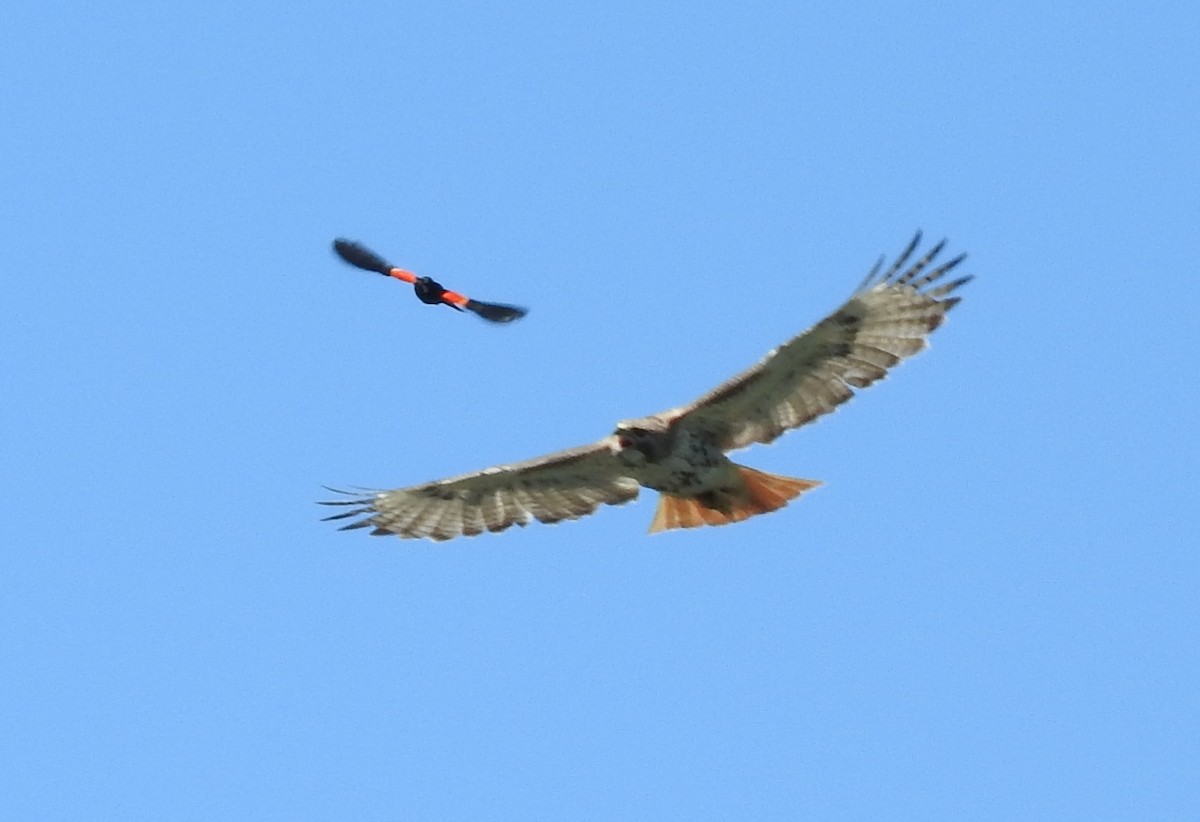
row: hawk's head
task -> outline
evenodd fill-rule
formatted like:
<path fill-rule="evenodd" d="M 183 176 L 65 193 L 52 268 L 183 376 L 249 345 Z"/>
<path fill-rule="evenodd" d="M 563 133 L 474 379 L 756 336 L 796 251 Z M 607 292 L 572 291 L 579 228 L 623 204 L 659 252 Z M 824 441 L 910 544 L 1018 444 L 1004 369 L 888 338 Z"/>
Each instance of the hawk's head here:
<path fill-rule="evenodd" d="M 670 453 L 673 435 L 667 422 L 660 417 L 652 416 L 639 419 L 622 421 L 617 424 L 614 434 L 617 444 L 616 457 L 627 465 L 634 466 L 658 462 Z"/>

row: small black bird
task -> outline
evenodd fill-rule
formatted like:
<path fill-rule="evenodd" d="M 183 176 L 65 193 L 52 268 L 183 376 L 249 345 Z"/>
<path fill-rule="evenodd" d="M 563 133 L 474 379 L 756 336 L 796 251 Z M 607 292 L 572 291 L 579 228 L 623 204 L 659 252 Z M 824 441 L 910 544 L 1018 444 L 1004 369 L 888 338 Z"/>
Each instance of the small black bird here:
<path fill-rule="evenodd" d="M 412 272 L 392 266 L 372 251 L 358 243 L 339 238 L 333 242 L 333 249 L 343 261 L 358 268 L 391 277 L 413 285 L 418 299 L 429 305 L 443 304 L 459 311 L 471 311 L 486 320 L 497 323 L 509 323 L 524 316 L 528 310 L 515 306 L 479 301 L 445 288 L 430 277 L 420 277 Z"/>

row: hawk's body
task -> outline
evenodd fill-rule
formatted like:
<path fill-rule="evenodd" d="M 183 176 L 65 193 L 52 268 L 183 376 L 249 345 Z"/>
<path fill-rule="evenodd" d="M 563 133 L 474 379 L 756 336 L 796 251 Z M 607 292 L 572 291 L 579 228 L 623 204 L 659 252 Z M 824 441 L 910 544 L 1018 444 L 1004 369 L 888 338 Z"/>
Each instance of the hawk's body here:
<path fill-rule="evenodd" d="M 691 404 L 648 417 L 619 423 L 613 434 L 593 444 L 524 462 L 416 486 L 333 503 L 357 507 L 333 518 L 364 516 L 346 528 L 373 527 L 373 533 L 442 540 L 526 524 L 532 519 L 551 523 L 592 513 L 601 504 L 620 504 L 634 499 L 643 485 L 663 495 L 650 530 L 725 524 L 779 508 L 819 482 L 773 475 L 733 463 L 725 453 L 755 443 L 769 443 L 785 431 L 834 410 L 860 389 L 886 376 L 888 369 L 926 346 L 928 336 L 960 298 L 949 295 L 971 278 L 966 277 L 944 284 L 934 284 L 964 258 L 958 257 L 922 276 L 922 272 L 944 245 L 939 244 L 902 274 L 901 270 L 919 241 L 920 234 L 882 277 L 879 263 L 847 303 L 815 326 L 767 355 L 764 360 Z"/>

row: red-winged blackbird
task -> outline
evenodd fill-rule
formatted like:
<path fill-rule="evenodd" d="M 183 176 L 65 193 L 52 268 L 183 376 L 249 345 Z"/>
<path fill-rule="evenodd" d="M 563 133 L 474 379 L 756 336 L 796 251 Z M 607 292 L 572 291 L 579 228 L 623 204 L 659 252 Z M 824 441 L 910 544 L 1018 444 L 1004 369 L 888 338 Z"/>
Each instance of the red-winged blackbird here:
<path fill-rule="evenodd" d="M 413 285 L 418 299 L 427 304 L 443 304 L 460 311 L 467 310 L 489 321 L 497 323 L 509 323 L 524 316 L 528 310 L 515 306 L 479 301 L 445 288 L 430 277 L 420 277 L 412 272 L 392 266 L 369 249 L 358 243 L 339 238 L 333 242 L 333 249 L 342 260 L 355 267 L 394 278 Z"/>

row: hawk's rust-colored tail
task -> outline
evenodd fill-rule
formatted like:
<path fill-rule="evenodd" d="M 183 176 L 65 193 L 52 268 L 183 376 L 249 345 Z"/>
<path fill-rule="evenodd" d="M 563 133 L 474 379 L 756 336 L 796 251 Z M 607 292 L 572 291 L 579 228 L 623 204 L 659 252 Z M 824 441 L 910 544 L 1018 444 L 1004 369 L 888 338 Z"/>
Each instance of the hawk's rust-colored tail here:
<path fill-rule="evenodd" d="M 820 481 L 788 477 L 738 465 L 746 490 L 745 499 L 731 506 L 727 512 L 707 507 L 696 499 L 678 497 L 667 494 L 660 494 L 659 504 L 649 530 L 653 533 L 673 529 L 697 527 L 703 525 L 723 525 L 744 520 L 752 516 L 777 510 L 803 493 L 821 485 Z"/>

